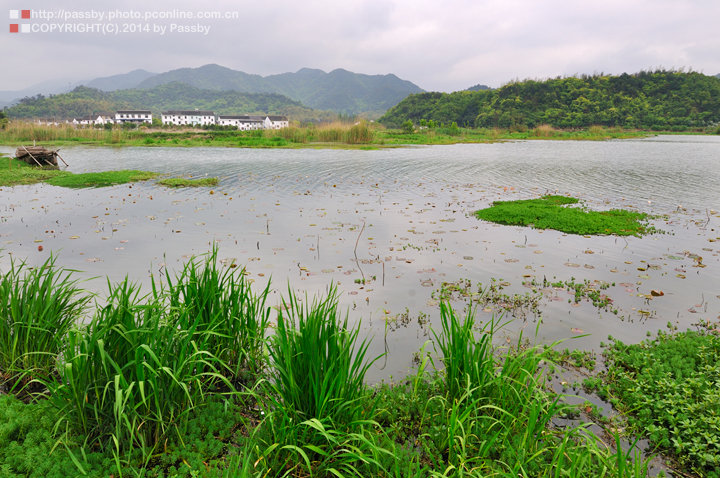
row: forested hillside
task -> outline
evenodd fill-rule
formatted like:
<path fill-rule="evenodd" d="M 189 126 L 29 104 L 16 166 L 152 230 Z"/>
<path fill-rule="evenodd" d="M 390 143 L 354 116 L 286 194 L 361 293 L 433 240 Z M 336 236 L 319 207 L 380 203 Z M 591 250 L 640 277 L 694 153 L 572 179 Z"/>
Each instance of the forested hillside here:
<path fill-rule="evenodd" d="M 386 125 L 398 127 L 409 119 L 417 125 L 422 119 L 444 124 L 455 122 L 461 126 L 492 127 L 510 128 L 515 127 L 534 127 L 541 124 L 548 124 L 560 128 L 586 127 L 592 125 L 619 126 L 627 128 L 660 129 L 679 129 L 708 126 L 720 122 L 720 78 L 692 72 L 655 71 L 615 76 L 601 75 L 550 79 L 545 81 L 528 80 L 510 83 L 498 89 L 478 91 L 464 91 L 452 93 L 426 93 L 411 95 L 387 112 L 379 121 Z"/>
<path fill-rule="evenodd" d="M 65 119 L 102 113 L 111 113 L 119 109 L 149 109 L 156 114 L 166 110 L 179 109 L 185 110 L 190 109 L 210 110 L 218 114 L 281 114 L 300 121 L 333 119 L 335 114 L 311 109 L 282 95 L 273 94 L 240 93 L 233 91 L 213 91 L 200 89 L 180 83 L 169 83 L 146 89 L 132 89 L 104 92 L 93 88 L 79 87 L 68 93 L 48 96 L 39 95 L 22 99 L 18 104 L 6 110 L 6 114 L 12 118 L 50 118 Z"/>

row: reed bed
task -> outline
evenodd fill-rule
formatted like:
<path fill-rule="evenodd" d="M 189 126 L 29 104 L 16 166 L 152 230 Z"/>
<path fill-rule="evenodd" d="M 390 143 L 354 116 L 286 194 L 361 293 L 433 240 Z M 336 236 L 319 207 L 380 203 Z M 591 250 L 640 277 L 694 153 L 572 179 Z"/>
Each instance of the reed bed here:
<path fill-rule="evenodd" d="M 545 386 L 544 365 L 550 358 L 545 348 L 526 346 L 521 338 L 514 346 L 501 349 L 492 344 L 500 322 L 478 323 L 471 309 L 461 318 L 446 302 L 440 303 L 439 329 L 432 332 L 433 341 L 421 350 L 418 370 L 398 383 L 368 387 L 364 376 L 377 358 L 367 356 L 369 339 L 360 339 L 361 324 L 352 325 L 338 308 L 338 292 L 332 285 L 323 297 L 301 299 L 290 290 L 277 309 L 274 327 L 266 304 L 270 285 L 256 293 L 241 269 L 221 265 L 215 247 L 207 255 L 191 259 L 176 275 L 168 273 L 154 280 L 149 295 L 127 280 L 108 286 L 108 297 L 85 326 L 75 321 L 88 300 L 66 274 L 53 271 L 53 261 L 34 276 L 23 264 L 12 262 L 0 297 L 10 297 L 19 286 L 31 291 L 17 296 L 15 310 L 35 302 L 44 284 L 61 285 L 60 312 L 46 316 L 51 323 L 37 328 L 27 320 L 12 320 L 3 325 L 5 337 L 21 337 L 27 330 L 45 337 L 64 316 L 61 334 L 54 334 L 51 353 L 20 352 L 12 357 L 43 357 L 42 364 L 3 359 L 15 368 L 43 369 L 47 394 L 24 406 L 9 397 L 1 397 L 7 424 L 0 428 L 0 458 L 7 460 L 2 472 L 24 476 L 233 476 L 342 477 L 346 476 L 413 477 L 450 476 L 591 476 L 638 477 L 647 475 L 647 461 L 636 449 L 615 451 L 582 425 L 555 427 L 552 422 L 575 410 Z M 49 450 L 53 450 L 54 457 L 36 468 L 27 464 Z M 1 357 L 11 357 L 13 340 L 3 340 Z M 29 414 L 37 415 L 36 425 L 27 426 Z"/>
<path fill-rule="evenodd" d="M 503 130 L 496 128 L 461 128 L 454 124 L 410 131 L 387 129 L 382 125 L 362 120 L 352 123 L 338 121 L 316 125 L 294 126 L 277 130 L 264 130 L 242 131 L 221 129 L 181 128 L 170 127 L 126 129 L 116 125 L 109 129 L 89 127 L 76 127 L 66 124 L 52 126 L 14 120 L 4 129 L 0 129 L 0 143 L 16 145 L 37 142 L 59 146 L 67 144 L 80 144 L 185 147 L 210 146 L 256 148 L 341 147 L 353 148 L 358 146 L 369 145 L 388 147 L 416 144 L 429 145 L 437 144 L 482 143 L 513 139 L 599 140 L 641 137 L 654 133 L 596 126 L 579 130 L 559 130 L 543 124 L 530 130 L 524 127 Z"/>
<path fill-rule="evenodd" d="M 106 129 L 90 127 L 77 127 L 70 124 L 48 125 L 43 125 L 26 121 L 14 120 L 9 122 L 5 128 L 0 131 L 0 140 L 6 143 L 25 143 L 33 141 L 42 142 L 56 142 L 79 141 L 115 144 L 134 140 L 144 137 L 146 133 L 142 130 L 130 130 L 119 128 Z"/>
<path fill-rule="evenodd" d="M 309 143 L 313 142 L 334 143 L 357 144 L 367 144 L 372 143 L 375 138 L 375 130 L 365 121 L 361 121 L 353 124 L 338 122 L 327 123 L 317 126 L 313 125 L 301 128 L 295 127 L 285 128 L 278 130 L 265 131 L 266 138 L 270 135 L 277 135 L 293 143 Z"/>

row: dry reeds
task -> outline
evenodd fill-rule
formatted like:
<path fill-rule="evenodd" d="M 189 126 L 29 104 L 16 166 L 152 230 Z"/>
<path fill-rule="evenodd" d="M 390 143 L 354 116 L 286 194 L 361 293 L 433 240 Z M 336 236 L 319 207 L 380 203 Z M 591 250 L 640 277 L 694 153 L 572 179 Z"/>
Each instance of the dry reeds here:
<path fill-rule="evenodd" d="M 552 137 L 556 136 L 561 133 L 552 126 L 548 124 L 542 124 L 535 127 L 532 131 L 532 135 L 536 137 Z"/>
<path fill-rule="evenodd" d="M 70 124 L 48 125 L 34 123 L 26 121 L 15 120 L 8 123 L 7 127 L 0 132 L 0 139 L 6 142 L 29 142 L 33 141 L 44 142 L 71 141 L 86 141 L 116 143 L 141 137 L 145 132 L 134 130 L 125 130 L 118 127 L 111 129 L 103 129 L 91 127 L 77 127 Z"/>

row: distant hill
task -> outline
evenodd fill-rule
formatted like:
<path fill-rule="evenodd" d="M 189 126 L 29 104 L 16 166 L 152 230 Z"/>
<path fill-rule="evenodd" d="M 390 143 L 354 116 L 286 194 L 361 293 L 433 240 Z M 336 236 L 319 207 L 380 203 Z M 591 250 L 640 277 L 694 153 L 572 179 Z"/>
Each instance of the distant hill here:
<path fill-rule="evenodd" d="M 172 82 L 179 82 L 203 89 L 224 91 L 231 90 L 246 93 L 274 93 L 281 94 L 316 109 L 331 110 L 341 113 L 354 114 L 368 112 L 381 114 L 410 94 L 422 92 L 421 88 L 392 74 L 384 75 L 370 75 L 354 73 L 340 68 L 327 73 L 321 70 L 304 68 L 295 73 L 284 73 L 265 77 L 234 70 L 213 64 L 196 68 L 182 68 L 150 77 L 140 83 L 137 88 L 149 88 Z"/>
<path fill-rule="evenodd" d="M 470 87 L 465 90 L 468 91 L 480 91 L 492 89 L 489 86 L 480 84 L 476 84 L 476 85 Z"/>
<path fill-rule="evenodd" d="M 543 81 L 528 80 L 509 83 L 495 90 L 467 91 L 449 93 L 426 93 L 411 95 L 389 110 L 379 121 L 388 126 L 397 127 L 408 120 L 418 123 L 422 119 L 448 124 L 455 122 L 462 126 L 493 127 L 509 128 L 516 127 L 534 127 L 543 123 L 562 128 L 586 127 L 593 125 L 618 126 L 629 128 L 658 129 L 683 129 L 689 127 L 702 127 L 720 122 L 720 78 L 693 72 L 689 73 L 659 70 L 614 76 L 602 75 L 560 78 Z"/>
<path fill-rule="evenodd" d="M 283 73 L 264 77 L 256 74 L 250 74 L 214 64 L 210 64 L 196 68 L 182 68 L 158 74 L 139 69 L 127 73 L 98 78 L 82 82 L 64 82 L 50 81 L 16 91 L 0 91 L 0 106 L 16 103 L 20 98 L 68 92 L 76 86 L 81 85 L 107 92 L 136 88 L 151 89 L 160 85 L 178 82 L 204 90 L 275 94 L 280 94 L 315 109 L 328 110 L 346 114 L 360 114 L 375 119 L 410 94 L 423 92 L 421 88 L 392 74 L 382 75 L 366 75 L 338 69 L 326 74 L 323 70 L 304 68 L 294 73 Z"/>
<path fill-rule="evenodd" d="M 32 85 L 21 90 L 8 90 L 0 91 L 0 103 L 4 105 L 9 105 L 24 97 L 40 94 L 46 95 L 51 94 L 55 94 L 67 92 L 80 84 L 76 82 L 60 79 L 50 79 Z"/>
<path fill-rule="evenodd" d="M 123 89 L 129 89 L 134 88 L 143 81 L 158 74 L 152 73 L 142 69 L 137 69 L 128 73 L 98 78 L 85 83 L 85 86 L 105 91 L 113 91 Z"/>
<path fill-rule="evenodd" d="M 16 105 L 4 110 L 9 118 L 54 118 L 63 119 L 112 112 L 121 109 L 150 109 L 154 114 L 173 109 L 192 109 L 211 110 L 218 114 L 272 114 L 287 115 L 291 120 L 308 121 L 332 120 L 336 117 L 335 113 L 314 110 L 279 94 L 241 93 L 234 91 L 216 91 L 199 89 L 182 83 L 175 82 L 144 89 L 130 89 L 105 92 L 92 88 L 81 86 L 67 93 L 45 97 L 41 95 L 24 98 Z"/>

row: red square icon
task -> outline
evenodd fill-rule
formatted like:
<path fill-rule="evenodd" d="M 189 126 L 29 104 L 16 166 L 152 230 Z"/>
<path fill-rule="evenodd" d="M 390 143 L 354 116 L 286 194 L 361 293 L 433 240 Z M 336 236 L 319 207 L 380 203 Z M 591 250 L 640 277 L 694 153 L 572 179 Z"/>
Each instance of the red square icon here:
<path fill-rule="evenodd" d="M 24 19 L 30 19 L 31 17 L 31 10 L 21 10 L 21 18 Z"/>
<path fill-rule="evenodd" d="M 17 24 L 10 24 L 10 33 L 18 33 L 19 29 L 19 25 Z"/>

